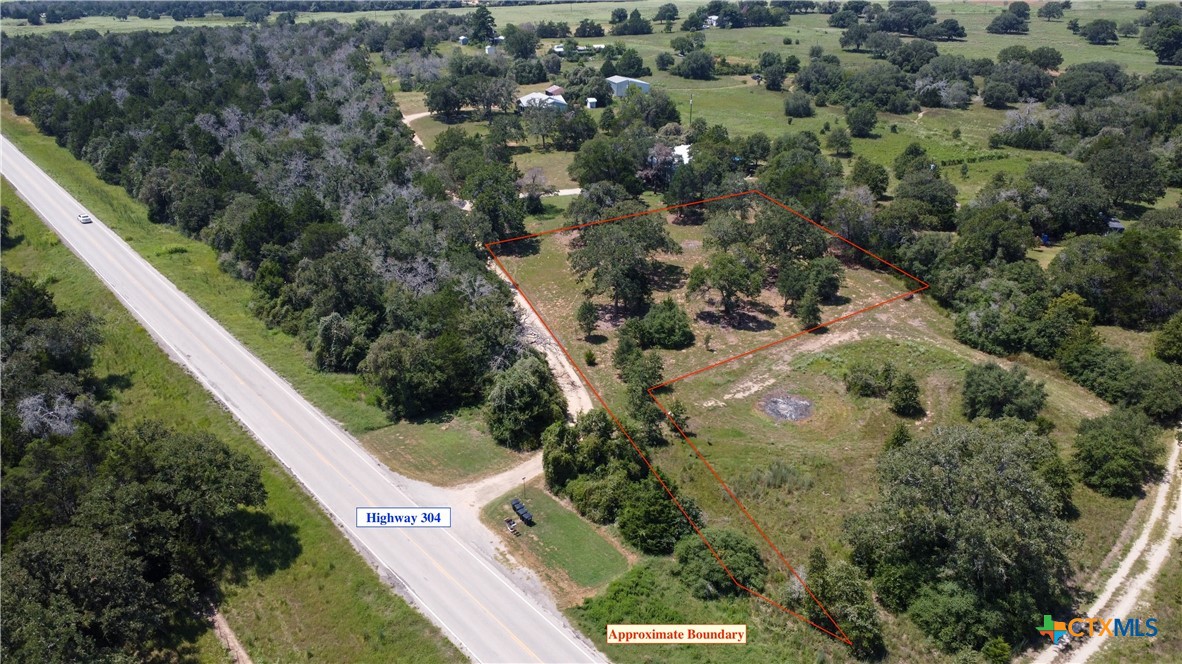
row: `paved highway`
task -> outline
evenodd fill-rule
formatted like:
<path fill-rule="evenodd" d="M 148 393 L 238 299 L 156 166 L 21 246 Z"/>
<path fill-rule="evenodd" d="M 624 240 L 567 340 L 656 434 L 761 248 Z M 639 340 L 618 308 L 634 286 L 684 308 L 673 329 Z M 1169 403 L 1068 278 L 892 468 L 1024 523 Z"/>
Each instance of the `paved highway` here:
<path fill-rule="evenodd" d="M 86 209 L 4 138 L 0 144 L 0 169 L 21 195 L 74 252 L 87 263 L 175 360 L 187 368 L 303 485 L 360 548 L 396 577 L 404 594 L 474 660 L 482 662 L 597 662 L 607 659 L 577 635 L 547 597 L 536 589 L 522 588 L 479 542 L 492 534 L 480 524 L 463 517 L 450 529 L 355 528 L 355 508 L 367 506 L 437 506 L 448 493 L 397 475 L 375 461 L 347 433 L 312 406 L 99 220 L 83 226 L 75 218 Z"/>

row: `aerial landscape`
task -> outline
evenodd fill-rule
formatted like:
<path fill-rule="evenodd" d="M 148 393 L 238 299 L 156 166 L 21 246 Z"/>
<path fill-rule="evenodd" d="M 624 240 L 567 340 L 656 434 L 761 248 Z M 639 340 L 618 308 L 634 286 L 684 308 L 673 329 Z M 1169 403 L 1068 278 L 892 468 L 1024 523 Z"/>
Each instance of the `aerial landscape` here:
<path fill-rule="evenodd" d="M 950 664 L 1182 662 L 1182 2 L 1112 1 L 510 0 L 70 1 L 0 1 L 0 398 L 0 658 L 14 662 L 945 662 Z"/>

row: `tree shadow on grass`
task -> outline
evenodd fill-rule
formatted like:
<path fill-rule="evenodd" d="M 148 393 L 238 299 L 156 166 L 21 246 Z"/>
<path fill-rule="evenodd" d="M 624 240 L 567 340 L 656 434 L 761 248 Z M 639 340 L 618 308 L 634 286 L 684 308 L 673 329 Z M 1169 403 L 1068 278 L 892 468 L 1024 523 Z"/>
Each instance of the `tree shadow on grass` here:
<path fill-rule="evenodd" d="M 673 264 L 660 262 L 654 262 L 651 278 L 652 287 L 654 291 L 663 292 L 668 292 L 681 288 L 684 284 L 686 280 L 686 270 L 681 266 Z"/>
<path fill-rule="evenodd" d="M 540 251 L 541 244 L 538 238 L 528 238 L 496 245 L 493 250 L 498 256 L 504 256 L 527 257 L 537 255 Z"/>
<path fill-rule="evenodd" d="M 822 303 L 827 306 L 840 306 L 848 304 L 851 302 L 851 298 L 841 294 L 837 294 L 831 298 L 826 299 Z"/>
<path fill-rule="evenodd" d="M 298 528 L 290 523 L 276 521 L 271 515 L 256 510 L 240 509 L 230 519 L 225 537 L 227 543 L 223 551 L 225 575 L 230 582 L 237 584 L 244 583 L 250 574 L 260 578 L 265 578 L 280 570 L 290 567 L 303 551 L 298 536 Z"/>
<path fill-rule="evenodd" d="M 696 314 L 696 319 L 706 324 L 732 328 L 736 330 L 758 332 L 773 329 L 775 325 L 769 320 L 752 314 L 746 311 L 738 310 L 728 317 L 717 311 L 703 311 Z"/>

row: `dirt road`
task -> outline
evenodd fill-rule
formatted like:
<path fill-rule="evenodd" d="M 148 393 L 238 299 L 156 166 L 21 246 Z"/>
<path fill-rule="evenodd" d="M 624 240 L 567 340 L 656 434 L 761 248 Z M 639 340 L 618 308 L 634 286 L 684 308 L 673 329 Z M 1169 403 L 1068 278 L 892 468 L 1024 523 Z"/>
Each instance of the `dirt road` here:
<path fill-rule="evenodd" d="M 1141 533 L 1093 603 L 1081 614 L 1087 616 L 1111 616 L 1124 618 L 1134 614 L 1139 600 L 1152 583 L 1169 557 L 1170 545 L 1182 536 L 1182 492 L 1178 486 L 1178 463 L 1182 446 L 1176 442 L 1171 445 L 1164 478 L 1157 488 L 1152 510 L 1146 520 Z M 1076 664 L 1085 662 L 1099 651 L 1110 637 L 1099 635 L 1091 638 L 1081 639 L 1046 648 L 1033 660 L 1031 664 Z M 1164 532 L 1157 532 L 1160 526 L 1164 527 Z"/>

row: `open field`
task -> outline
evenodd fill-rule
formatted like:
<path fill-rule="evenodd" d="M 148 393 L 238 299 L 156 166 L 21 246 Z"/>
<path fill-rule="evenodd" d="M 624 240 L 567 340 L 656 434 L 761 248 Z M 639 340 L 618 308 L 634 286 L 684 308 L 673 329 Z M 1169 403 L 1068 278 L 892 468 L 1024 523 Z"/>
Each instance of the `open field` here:
<path fill-rule="evenodd" d="M 504 544 L 511 554 L 532 564 L 555 592 L 560 604 L 572 605 L 597 592 L 628 569 L 629 561 L 621 551 L 618 544 L 613 544 L 604 533 L 605 529 L 593 525 L 559 502 L 535 481 L 524 488 L 517 488 L 494 500 L 482 509 L 481 516 L 485 524 L 500 535 Z M 520 498 L 535 517 L 535 525 L 529 526 L 521 522 L 509 504 L 511 498 Z M 515 518 L 520 535 L 515 537 L 506 531 L 504 518 Z"/>
<path fill-rule="evenodd" d="M 222 612 L 255 661 L 405 661 L 405 653 L 416 652 L 418 662 L 461 661 L 461 655 L 437 630 L 382 583 L 315 503 L 183 369 L 171 361 L 100 281 L 42 224 L 4 180 L 2 199 L 13 215 L 13 235 L 23 238 L 18 246 L 3 253 L 5 267 L 47 284 L 62 309 L 86 309 L 103 317 L 103 342 L 96 351 L 94 370 L 99 379 L 127 386 L 113 392 L 121 425 L 149 417 L 186 430 L 210 432 L 261 464 L 268 498 L 264 508 L 242 514 L 242 539 L 271 549 L 239 578 L 227 578 L 222 587 Z M 209 630 L 193 645 L 202 661 L 226 661 L 225 653 Z"/>
<path fill-rule="evenodd" d="M 1120 22 L 1136 19 L 1143 13 L 1132 8 L 1132 3 L 1096 2 L 1075 2 L 1063 20 L 1047 22 L 1032 16 L 1028 35 L 989 35 L 984 29 L 995 15 L 1004 10 L 997 2 L 937 3 L 939 19 L 956 18 L 969 33 L 964 41 L 940 44 L 940 51 L 974 57 L 994 57 L 1001 48 L 1016 44 L 1056 47 L 1064 54 L 1065 65 L 1092 60 L 1113 60 L 1136 72 L 1147 72 L 1156 67 L 1153 54 L 1140 46 L 1135 38 L 1126 38 L 1111 46 L 1093 46 L 1067 31 L 1066 19 L 1076 18 L 1083 24 L 1101 17 Z M 799 40 L 803 52 L 816 43 L 831 52 L 838 52 L 840 29 L 827 27 L 827 15 L 815 13 L 792 16 L 787 25 L 781 27 L 709 31 L 707 46 L 736 60 L 757 57 L 762 50 L 783 50 L 781 39 L 786 36 Z M 610 2 L 579 3 L 575 2 L 535 6 L 501 6 L 490 9 L 498 24 L 533 22 L 540 20 L 564 21 L 573 26 L 586 17 L 607 25 L 611 10 L 619 6 L 637 10 L 649 18 L 665 0 L 641 0 L 620 5 Z M 54 25 L 30 26 L 23 21 L 5 21 L 4 30 L 12 35 L 93 29 L 103 32 L 130 32 L 140 30 L 168 31 L 176 27 L 221 27 L 244 24 L 243 19 L 212 15 L 179 23 L 166 16 L 156 20 L 132 18 L 122 21 L 107 17 L 91 17 Z M 421 15 L 428 10 L 322 12 L 298 14 L 297 22 L 333 20 L 352 21 L 363 19 L 384 22 Z M 681 21 L 676 21 L 673 35 L 662 34 L 663 25 L 656 23 L 654 35 L 599 38 L 647 47 L 642 53 L 647 61 L 659 50 L 668 50 L 668 39 L 677 34 Z M 706 3 L 700 0 L 676 3 L 683 17 Z M 847 53 L 842 59 L 851 63 L 869 60 L 866 55 Z M 464 8 L 442 12 L 464 14 L 472 10 Z M 775 49 L 764 48 L 774 40 Z"/>

